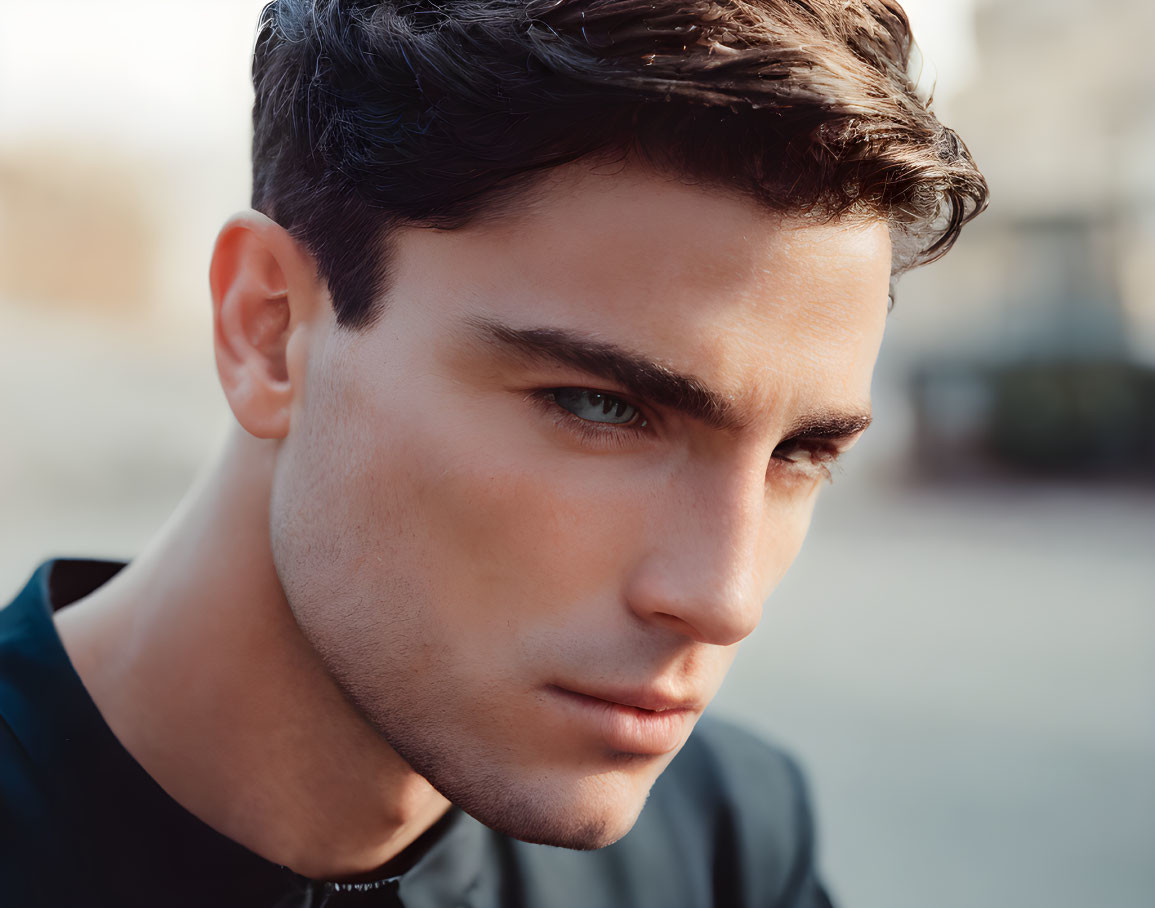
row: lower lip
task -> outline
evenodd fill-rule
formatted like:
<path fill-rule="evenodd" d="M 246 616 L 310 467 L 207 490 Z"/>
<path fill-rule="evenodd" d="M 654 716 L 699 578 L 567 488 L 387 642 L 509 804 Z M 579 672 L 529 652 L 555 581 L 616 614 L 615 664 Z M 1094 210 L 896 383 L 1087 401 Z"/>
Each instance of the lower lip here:
<path fill-rule="evenodd" d="M 579 722 L 593 727 L 610 748 L 621 753 L 640 755 L 664 755 L 678 748 L 688 734 L 694 715 L 690 709 L 671 709 L 660 711 L 645 710 L 608 701 L 556 687 L 548 689 Z"/>

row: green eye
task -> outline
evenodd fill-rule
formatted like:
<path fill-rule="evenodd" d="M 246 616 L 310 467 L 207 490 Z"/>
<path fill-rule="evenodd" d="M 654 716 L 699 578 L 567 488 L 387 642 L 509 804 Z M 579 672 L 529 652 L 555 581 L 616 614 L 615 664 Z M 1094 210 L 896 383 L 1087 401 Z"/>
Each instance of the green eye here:
<path fill-rule="evenodd" d="M 616 425 L 624 425 L 636 423 L 645 424 L 638 409 L 621 398 L 587 389 L 569 388 L 553 389 L 551 394 L 555 403 L 578 418 L 592 422 Z"/>

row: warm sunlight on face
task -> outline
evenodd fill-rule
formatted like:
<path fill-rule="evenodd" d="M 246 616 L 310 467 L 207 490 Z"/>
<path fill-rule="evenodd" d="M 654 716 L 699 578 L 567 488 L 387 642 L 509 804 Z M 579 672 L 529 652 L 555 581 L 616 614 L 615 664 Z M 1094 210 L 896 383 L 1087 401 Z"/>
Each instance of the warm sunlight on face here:
<path fill-rule="evenodd" d="M 584 848 L 606 845 L 629 830 L 653 784 L 718 688 L 740 642 L 757 625 L 763 602 L 797 554 L 828 467 L 869 421 L 871 375 L 887 311 L 891 250 L 886 225 L 787 222 L 749 201 L 631 167 L 609 175 L 574 164 L 554 172 L 545 190 L 515 218 L 449 231 L 414 229 L 399 234 L 387 313 L 361 333 L 320 325 L 309 349 L 308 383 L 279 460 L 271 510 L 276 567 L 297 620 L 351 699 L 396 750 L 446 796 L 484 823 L 518 838 Z"/>

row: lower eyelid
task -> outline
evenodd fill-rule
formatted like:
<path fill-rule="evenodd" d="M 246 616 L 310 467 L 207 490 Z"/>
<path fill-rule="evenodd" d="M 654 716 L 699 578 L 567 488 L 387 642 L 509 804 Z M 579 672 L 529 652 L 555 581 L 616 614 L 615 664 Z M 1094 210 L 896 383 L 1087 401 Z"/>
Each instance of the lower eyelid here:
<path fill-rule="evenodd" d="M 576 436 L 587 445 L 604 449 L 621 448 L 632 445 L 644 434 L 644 430 L 633 425 L 621 425 L 598 423 L 583 419 L 560 408 L 556 408 L 553 418 L 557 427 L 572 436 Z"/>

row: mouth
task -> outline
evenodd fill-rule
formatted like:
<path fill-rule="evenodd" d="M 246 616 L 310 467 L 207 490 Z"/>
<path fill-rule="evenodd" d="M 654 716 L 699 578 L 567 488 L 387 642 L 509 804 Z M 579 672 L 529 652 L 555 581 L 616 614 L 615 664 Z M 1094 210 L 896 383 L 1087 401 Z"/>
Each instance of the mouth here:
<path fill-rule="evenodd" d="M 546 690 L 574 725 L 600 738 L 611 749 L 622 754 L 660 756 L 675 750 L 685 741 L 701 709 L 696 701 L 671 697 L 652 690 L 636 690 L 592 693 L 574 690 L 556 685 L 548 685 Z"/>

